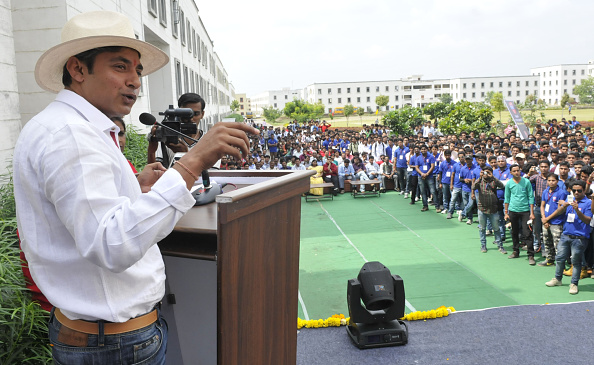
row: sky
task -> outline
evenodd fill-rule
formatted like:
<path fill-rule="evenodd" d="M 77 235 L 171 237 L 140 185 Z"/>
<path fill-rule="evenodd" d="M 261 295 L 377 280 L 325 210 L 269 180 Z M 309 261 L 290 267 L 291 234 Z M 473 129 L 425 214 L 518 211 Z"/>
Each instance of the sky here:
<path fill-rule="evenodd" d="M 261 92 L 286 88 L 301 89 L 313 83 L 396 80 L 412 75 L 423 75 L 423 79 L 468 77 L 528 75 L 531 68 L 550 65 L 586 63 L 594 58 L 594 33 L 591 29 L 594 0 L 497 0 L 366 0 L 327 0 L 273 1 L 269 0 L 229 1 L 195 0 L 207 31 L 237 93 L 247 93 L 250 97 Z"/>

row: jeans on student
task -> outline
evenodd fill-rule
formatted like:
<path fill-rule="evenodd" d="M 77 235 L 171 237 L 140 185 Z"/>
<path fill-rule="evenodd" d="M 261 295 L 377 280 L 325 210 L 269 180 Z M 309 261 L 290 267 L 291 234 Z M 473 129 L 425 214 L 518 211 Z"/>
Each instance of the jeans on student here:
<path fill-rule="evenodd" d="M 469 195 L 467 203 L 464 208 L 464 211 L 466 219 L 470 219 L 472 222 L 473 218 L 473 212 L 476 206 L 476 199 L 478 199 L 475 194 L 475 199 L 472 199 L 471 194 L 473 193 L 469 192 L 468 195 Z"/>
<path fill-rule="evenodd" d="M 406 193 L 410 193 L 412 194 L 411 186 L 411 182 L 412 178 L 413 177 L 412 172 L 407 170 L 406 187 Z"/>
<path fill-rule="evenodd" d="M 349 174 L 349 175 L 339 176 L 339 183 L 340 189 L 344 189 L 344 184 L 345 180 L 354 180 L 354 176 Z"/>
<path fill-rule="evenodd" d="M 57 339 L 62 325 L 56 318 L 52 310 L 48 327 L 53 359 L 55 363 L 64 364 L 133 364 L 140 363 L 150 365 L 165 364 L 165 357 L 168 335 L 167 324 L 159 313 L 159 318 L 155 323 L 140 329 L 122 334 L 106 335 L 88 335 L 86 347 L 78 347 L 64 344 Z"/>
<path fill-rule="evenodd" d="M 522 212 L 517 212 L 509 211 L 509 217 L 511 222 L 512 228 L 512 232 L 511 232 L 513 244 L 513 251 L 518 254 L 520 250 L 520 239 L 527 247 L 527 256 L 534 256 L 534 250 L 532 238 L 532 232 L 529 228 L 527 223 L 529 219 L 530 215 L 530 211 Z"/>
<path fill-rule="evenodd" d="M 501 233 L 501 237 L 502 241 L 506 239 L 505 215 L 504 213 L 503 206 L 504 204 L 502 200 L 499 200 L 498 205 L 499 224 L 499 228 Z"/>
<path fill-rule="evenodd" d="M 562 234 L 559 242 L 557 246 L 556 260 L 556 267 L 555 276 L 557 280 L 561 280 L 563 276 L 563 271 L 565 268 L 565 263 L 571 254 L 571 262 L 573 266 L 571 283 L 577 285 L 579 281 L 580 277 L 583 259 L 583 255 L 588 243 L 588 239 L 577 236 L 572 236 L 577 238 L 572 238 L 565 234 Z"/>
<path fill-rule="evenodd" d="M 462 190 L 462 217 L 465 218 L 466 216 L 466 208 L 469 203 L 470 200 L 471 202 L 471 192 L 469 191 L 467 192 Z"/>
<path fill-rule="evenodd" d="M 479 233 L 481 245 L 481 248 L 486 248 L 486 232 L 487 220 L 490 221 L 493 227 L 494 234 L 495 240 L 495 244 L 500 248 L 504 247 L 502 245 L 500 233 L 498 225 L 499 218 L 497 213 L 488 214 L 483 212 L 479 208 L 478 212 L 479 226 Z"/>
<path fill-rule="evenodd" d="M 535 218 L 532 225 L 533 227 L 533 239 L 535 252 L 543 243 L 541 237 L 542 229 L 542 225 L 541 214 L 540 209 L 536 208 L 536 206 L 535 205 L 534 214 Z"/>
<path fill-rule="evenodd" d="M 442 203 L 444 210 L 448 210 L 451 198 L 450 184 L 448 184 L 442 183 L 442 196 L 443 198 Z"/>
<path fill-rule="evenodd" d="M 409 186 L 411 190 L 411 194 L 410 196 L 411 200 L 411 203 L 415 204 L 416 193 L 418 188 L 418 184 L 419 176 L 415 176 L 409 175 Z"/>
<path fill-rule="evenodd" d="M 437 175 L 434 174 L 433 178 L 434 180 L 434 184 L 436 192 L 435 196 L 433 196 L 434 202 L 436 202 L 436 208 L 438 208 L 442 205 L 443 201 L 443 196 L 442 189 L 438 189 L 439 183 L 437 179 Z"/>
<path fill-rule="evenodd" d="M 448 213 L 449 213 L 453 214 L 454 210 L 461 210 L 460 207 L 460 202 L 462 193 L 462 189 L 460 188 L 454 188 L 451 192 L 451 197 L 449 205 L 449 209 Z"/>
<path fill-rule="evenodd" d="M 435 179 L 432 177 L 427 177 L 423 179 L 419 177 L 419 185 L 421 189 L 422 197 L 423 207 L 427 207 L 428 205 L 427 192 L 427 187 L 429 188 L 430 192 L 433 197 L 433 202 L 436 207 L 440 206 L 439 205 L 437 198 L 435 186 Z"/>

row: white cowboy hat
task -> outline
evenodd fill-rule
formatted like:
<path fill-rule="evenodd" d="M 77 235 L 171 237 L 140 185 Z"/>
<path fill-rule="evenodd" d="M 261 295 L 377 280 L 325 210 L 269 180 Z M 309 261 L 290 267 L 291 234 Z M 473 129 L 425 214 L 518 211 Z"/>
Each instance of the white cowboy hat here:
<path fill-rule="evenodd" d="M 63 27 L 61 35 L 61 43 L 51 48 L 41 55 L 35 67 L 35 79 L 39 86 L 48 91 L 57 92 L 64 88 L 62 81 L 63 67 L 69 58 L 82 52 L 99 47 L 121 46 L 137 50 L 140 54 L 143 67 L 143 75 L 147 75 L 159 69 L 169 62 L 169 57 L 163 51 L 152 45 L 136 38 L 132 25 L 127 17 L 119 13 L 107 11 L 94 11 L 80 14 L 73 17 Z"/>

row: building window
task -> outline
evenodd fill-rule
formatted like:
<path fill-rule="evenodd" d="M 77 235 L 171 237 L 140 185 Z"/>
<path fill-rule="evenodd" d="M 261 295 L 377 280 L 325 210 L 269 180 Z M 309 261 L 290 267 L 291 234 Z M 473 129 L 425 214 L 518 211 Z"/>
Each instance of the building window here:
<path fill-rule="evenodd" d="M 558 95 L 558 90 L 555 90 L 555 94 Z"/>
<path fill-rule="evenodd" d="M 188 70 L 187 66 L 184 66 L 184 88 L 185 92 L 189 92 L 189 85 Z"/>
<path fill-rule="evenodd" d="M 389 92 L 389 86 L 385 86 L 385 91 L 388 92 Z"/>
<path fill-rule="evenodd" d="M 398 101 L 399 97 L 397 94 L 395 97 L 395 101 Z"/>
<path fill-rule="evenodd" d="M 186 42 L 186 36 L 185 19 L 183 10 L 180 9 L 179 11 L 180 15 L 180 36 L 181 44 L 185 46 Z"/>
<path fill-rule="evenodd" d="M 243 99 L 241 96 L 240 101 L 240 103 L 243 103 Z"/>
<path fill-rule="evenodd" d="M 559 72 L 560 71 L 556 70 L 556 76 L 558 76 Z"/>
<path fill-rule="evenodd" d="M 274 107 L 277 108 L 277 103 L 274 103 Z"/>
<path fill-rule="evenodd" d="M 399 87 L 397 84 L 395 87 L 395 91 L 399 91 Z"/>
<path fill-rule="evenodd" d="M 367 102 L 370 102 L 370 97 L 367 97 Z"/>
<path fill-rule="evenodd" d="M 195 92 L 194 76 L 194 72 L 191 68 L 190 71 L 190 90 L 191 92 Z"/>
<path fill-rule="evenodd" d="M 347 93 L 351 93 L 351 89 L 349 88 L 347 88 Z"/>
<path fill-rule="evenodd" d="M 285 100 L 288 100 L 288 95 L 285 95 Z"/>
<path fill-rule="evenodd" d="M 463 89 L 466 89 L 467 86 L 466 83 L 463 83 Z"/>
<path fill-rule="evenodd" d="M 179 60 L 175 60 L 175 64 L 176 82 L 176 87 L 177 97 L 179 97 L 183 94 L 182 87 L 181 65 L 181 64 Z"/>
<path fill-rule="evenodd" d="M 534 86 L 538 86 L 538 81 L 534 81 Z"/>
<path fill-rule="evenodd" d="M 322 102 L 322 99 L 320 98 L 319 97 L 318 101 L 321 105 Z"/>
<path fill-rule="evenodd" d="M 360 103 L 361 102 L 361 98 L 359 97 L 357 97 L 357 103 Z"/>
<path fill-rule="evenodd" d="M 567 76 L 567 70 L 564 70 L 564 76 Z"/>
<path fill-rule="evenodd" d="M 322 89 L 318 89 L 318 94 L 321 94 L 322 93 Z"/>
<path fill-rule="evenodd" d="M 565 78 L 564 83 L 564 85 L 567 85 L 567 81 Z"/>
<path fill-rule="evenodd" d="M 347 99 L 347 103 L 351 103 L 351 99 L 349 96 Z"/>
<path fill-rule="evenodd" d="M 186 22 L 187 26 L 187 48 L 189 53 L 192 53 L 192 47 L 191 28 L 190 21 L 188 18 Z"/>
<path fill-rule="evenodd" d="M 481 88 L 484 88 L 485 87 L 485 83 L 483 81 L 481 84 Z"/>
<path fill-rule="evenodd" d="M 485 97 L 485 93 L 483 92 L 481 92 L 481 98 L 484 98 Z"/>
<path fill-rule="evenodd" d="M 475 98 L 476 97 L 476 93 L 474 92 L 472 92 L 472 98 Z"/>
<path fill-rule="evenodd" d="M 527 89 L 525 92 L 526 97 L 527 96 L 529 95 L 529 91 Z"/>
<path fill-rule="evenodd" d="M 576 81 L 574 78 L 572 81 L 572 85 L 576 85 Z"/>
<path fill-rule="evenodd" d="M 273 97 L 273 100 L 277 100 L 277 96 L 275 94 Z"/>
<path fill-rule="evenodd" d="M 380 90 L 379 86 L 376 86 L 376 92 L 380 92 Z"/>
<path fill-rule="evenodd" d="M 520 96 L 520 91 L 517 91 L 516 94 L 516 96 Z"/>
<path fill-rule="evenodd" d="M 332 99 L 330 98 L 328 98 L 328 104 L 332 104 Z"/>
<path fill-rule="evenodd" d="M 342 93 L 341 92 L 341 88 L 338 88 L 337 91 L 338 94 Z"/>
<path fill-rule="evenodd" d="M 585 71 L 583 68 L 581 71 L 581 75 L 585 75 Z"/>
<path fill-rule="evenodd" d="M 149 13 L 155 17 L 155 19 L 158 15 L 157 10 L 157 0 L 148 0 L 148 5 L 147 3 Z"/>
<path fill-rule="evenodd" d="M 466 99 L 466 93 L 463 93 L 462 95 L 463 99 Z"/>
<path fill-rule="evenodd" d="M 552 84 L 550 80 L 549 82 L 549 86 L 553 85 Z"/>
<path fill-rule="evenodd" d="M 499 82 L 499 87 L 502 88 L 503 86 L 503 82 Z"/>
<path fill-rule="evenodd" d="M 366 92 L 369 93 L 370 91 L 370 87 L 366 87 Z"/>
<path fill-rule="evenodd" d="M 493 88 L 494 87 L 494 83 L 492 82 L 490 82 L 490 88 Z"/>
<path fill-rule="evenodd" d="M 576 70 L 572 70 L 572 75 L 575 76 L 576 74 Z"/>
<path fill-rule="evenodd" d="M 508 87 L 512 87 L 512 84 L 510 80 L 508 83 Z"/>
<path fill-rule="evenodd" d="M 476 87 L 476 83 L 472 83 L 472 88 L 474 89 Z"/>
<path fill-rule="evenodd" d="M 193 55 L 195 59 L 197 56 L 197 49 L 198 47 L 196 41 L 196 35 L 195 28 L 192 28 L 192 41 Z"/>
<path fill-rule="evenodd" d="M 178 38 L 179 34 L 179 30 L 178 25 L 176 22 L 175 15 L 176 14 L 175 10 L 173 6 L 173 0 L 171 0 L 171 5 L 172 3 L 171 10 L 172 8 L 171 14 L 172 20 L 171 18 L 172 28 L 172 35 L 176 38 Z"/>
<path fill-rule="evenodd" d="M 356 91 L 358 92 L 356 93 L 360 93 L 360 87 L 357 87 Z"/>
<path fill-rule="evenodd" d="M 166 0 L 159 0 L 159 16 L 160 24 L 165 27 L 167 27 L 167 23 L 166 4 Z"/>
<path fill-rule="evenodd" d="M 338 98 L 338 103 L 341 104 L 342 103 L 341 98 Z"/>
<path fill-rule="evenodd" d="M 511 95 L 511 91 L 508 91 L 508 97 L 509 97 L 513 96 Z"/>
<path fill-rule="evenodd" d="M 331 94 L 331 88 L 328 88 L 328 94 Z"/>

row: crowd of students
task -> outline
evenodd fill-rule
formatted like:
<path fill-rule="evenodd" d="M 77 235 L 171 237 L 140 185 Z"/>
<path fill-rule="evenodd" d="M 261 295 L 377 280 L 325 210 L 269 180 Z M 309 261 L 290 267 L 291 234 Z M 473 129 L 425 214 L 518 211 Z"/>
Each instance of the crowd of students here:
<path fill-rule="evenodd" d="M 430 211 L 429 204 L 435 207 L 434 211 L 470 224 L 478 217 L 480 249 L 485 254 L 488 250 L 486 237 L 492 234 L 499 253 L 508 254 L 503 245 L 510 233 L 513 251 L 507 258 L 516 259 L 524 249 L 530 265 L 536 265 L 536 255 L 540 253 L 543 259 L 538 266 L 556 266 L 555 276 L 546 286 L 560 286 L 563 274 L 571 276 L 570 293 L 577 294 L 579 280 L 590 276 L 594 261 L 591 236 L 592 197 L 594 174 L 594 136 L 589 128 L 584 129 L 574 116 L 570 121 L 554 119 L 546 123 L 538 122 L 528 139 L 520 140 L 513 129 L 505 136 L 475 132 L 443 135 L 429 123 L 417 128 L 411 136 L 395 136 L 385 127 L 377 124 L 364 126 L 360 131 L 333 128 L 326 122 L 291 123 L 284 127 L 260 126 L 260 136 L 252 136 L 252 154 L 245 160 L 222 159 L 221 169 L 288 170 L 316 169 L 311 183 L 325 181 L 334 184 L 334 194 L 344 193 L 346 181 L 377 180 L 381 194 L 391 187 L 412 205 L 420 203 L 422 212 Z M 311 194 L 321 194 L 321 189 L 312 189 Z"/>

